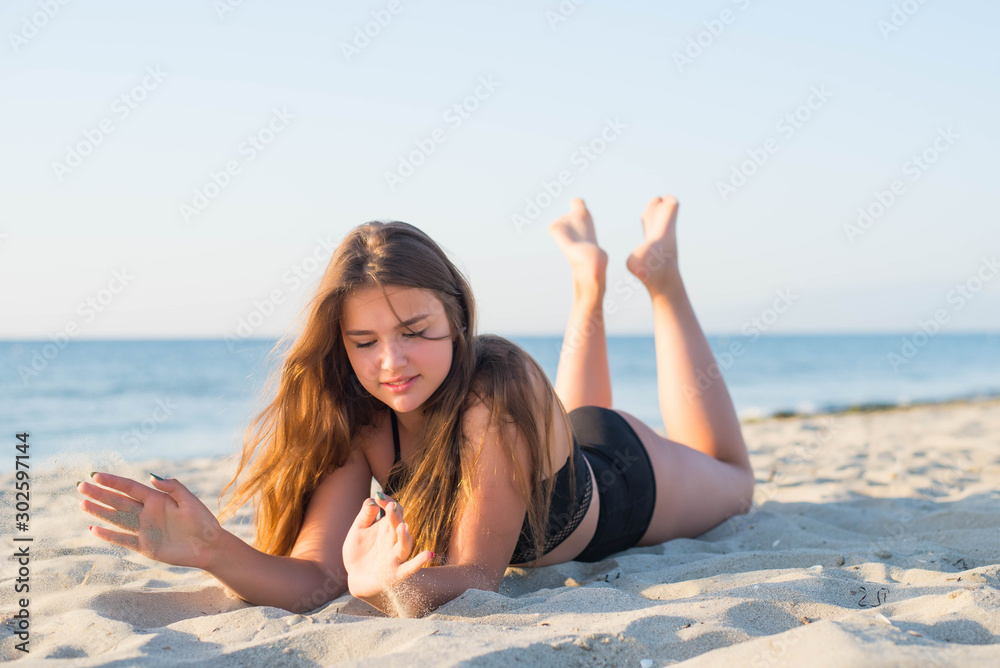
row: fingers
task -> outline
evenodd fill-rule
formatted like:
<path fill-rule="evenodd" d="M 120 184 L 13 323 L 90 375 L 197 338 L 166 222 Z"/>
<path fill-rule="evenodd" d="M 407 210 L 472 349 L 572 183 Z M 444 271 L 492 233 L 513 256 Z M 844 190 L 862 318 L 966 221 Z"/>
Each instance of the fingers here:
<path fill-rule="evenodd" d="M 81 482 L 77 489 L 80 493 L 112 508 L 133 513 L 137 513 L 142 509 L 143 504 L 130 497 L 109 490 L 103 487 L 85 482 Z"/>
<path fill-rule="evenodd" d="M 355 520 L 355 526 L 359 529 L 365 529 L 371 527 L 375 522 L 379 511 L 379 507 L 375 500 L 370 498 L 365 500 L 361 510 Z"/>
<path fill-rule="evenodd" d="M 150 473 L 150 483 L 160 491 L 164 493 L 173 501 L 175 505 L 179 506 L 192 500 L 198 501 L 196 496 L 179 481 L 173 478 L 167 479 L 158 479 Z"/>
<path fill-rule="evenodd" d="M 434 558 L 435 554 L 430 551 L 423 551 L 412 559 L 402 564 L 399 569 L 399 575 L 404 579 L 411 577 L 413 575 Z"/>
<path fill-rule="evenodd" d="M 390 530 L 395 532 L 402 523 L 402 512 L 399 506 L 395 501 L 391 501 L 385 508 L 387 518 L 389 522 L 389 526 Z"/>
<path fill-rule="evenodd" d="M 138 552 L 139 550 L 138 539 L 136 535 L 114 531 L 102 527 L 92 526 L 89 531 L 94 535 L 103 540 Z"/>
<path fill-rule="evenodd" d="M 408 526 L 404 523 L 399 523 L 395 529 L 396 539 L 394 547 L 395 557 L 400 561 L 406 561 L 409 557 L 414 545 L 412 538 L 408 530 Z"/>
<path fill-rule="evenodd" d="M 374 499 L 383 510 L 390 503 L 394 502 L 394 499 L 386 495 L 382 492 L 376 492 Z"/>
<path fill-rule="evenodd" d="M 79 506 L 86 512 L 121 528 L 138 531 L 139 525 L 139 521 L 137 513 L 110 508 L 96 504 L 88 499 L 83 499 Z"/>
<path fill-rule="evenodd" d="M 400 505 L 393 499 L 378 491 L 374 500 L 381 508 L 385 510 L 387 515 L 396 515 L 397 523 L 403 519 L 403 511 Z M 392 526 L 393 531 L 397 527 L 395 522 Z"/>
<path fill-rule="evenodd" d="M 103 472 L 97 472 L 91 477 L 97 484 L 115 489 L 143 503 L 148 499 L 150 495 L 157 491 L 139 483 L 131 479 Z"/>

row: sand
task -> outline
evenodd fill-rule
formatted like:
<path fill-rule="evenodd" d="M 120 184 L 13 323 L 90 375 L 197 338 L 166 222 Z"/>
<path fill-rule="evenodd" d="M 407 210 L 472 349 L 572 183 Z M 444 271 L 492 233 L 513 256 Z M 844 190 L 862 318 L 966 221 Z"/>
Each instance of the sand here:
<path fill-rule="evenodd" d="M 472 590 L 422 619 L 390 619 L 347 594 L 306 615 L 245 604 L 203 571 L 163 565 L 96 539 L 86 531 L 93 518 L 79 509 L 74 484 L 96 468 L 144 479 L 147 470 L 179 478 L 212 507 L 234 467 L 222 457 L 127 464 L 109 455 L 59 460 L 49 472 L 33 471 L 30 580 L 30 654 L 15 651 L 15 561 L 3 562 L 0 657 L 26 663 L 65 666 L 210 664 L 215 667 L 245 665 L 509 666 L 513 665 L 712 666 L 998 666 L 1000 658 L 1000 401 L 993 400 L 874 412 L 767 420 L 743 424 L 758 482 L 754 510 L 699 537 L 628 551 L 598 564 L 570 563 L 538 569 L 510 569 L 499 593 Z M 13 553 L 13 475 L 2 476 L 4 549 Z M 244 539 L 252 535 L 248 524 L 236 530 Z"/>

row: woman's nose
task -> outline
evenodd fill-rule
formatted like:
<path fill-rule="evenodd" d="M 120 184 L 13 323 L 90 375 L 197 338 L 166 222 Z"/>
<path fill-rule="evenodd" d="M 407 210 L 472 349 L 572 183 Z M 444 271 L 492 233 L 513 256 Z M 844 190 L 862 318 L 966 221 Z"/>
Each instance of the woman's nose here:
<path fill-rule="evenodd" d="M 406 360 L 399 342 L 389 341 L 383 346 L 381 358 L 381 365 L 384 370 L 388 370 L 399 369 L 405 366 Z"/>

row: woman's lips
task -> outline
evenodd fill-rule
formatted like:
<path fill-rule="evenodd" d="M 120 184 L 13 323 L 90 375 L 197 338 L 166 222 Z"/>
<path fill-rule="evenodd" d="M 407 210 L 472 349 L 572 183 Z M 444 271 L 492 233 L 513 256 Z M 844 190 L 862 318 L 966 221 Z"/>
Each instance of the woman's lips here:
<path fill-rule="evenodd" d="M 405 392 L 413 386 L 418 377 L 419 376 L 413 376 L 402 382 L 395 383 L 383 382 L 382 384 L 389 392 L 396 393 Z"/>

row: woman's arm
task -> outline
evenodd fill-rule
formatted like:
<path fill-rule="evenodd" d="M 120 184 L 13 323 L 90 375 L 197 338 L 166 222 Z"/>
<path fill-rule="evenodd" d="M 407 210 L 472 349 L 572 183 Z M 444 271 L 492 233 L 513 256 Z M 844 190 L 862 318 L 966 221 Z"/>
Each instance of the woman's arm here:
<path fill-rule="evenodd" d="M 371 472 L 362 453 L 355 453 L 346 464 L 325 477 L 311 496 L 302 529 L 289 557 L 280 557 L 259 551 L 222 527 L 208 508 L 177 479 L 151 480 L 156 490 L 130 479 L 105 473 L 96 473 L 93 480 L 100 485 L 82 483 L 78 489 L 89 498 L 80 502 L 83 510 L 128 531 L 113 531 L 103 527 L 93 527 L 91 532 L 103 540 L 126 547 L 158 561 L 206 570 L 241 598 L 253 604 L 276 606 L 295 612 L 304 612 L 314 609 L 346 592 L 347 580 L 342 559 L 342 545 L 352 520 L 351 511 L 370 491 Z"/>
<path fill-rule="evenodd" d="M 482 568 L 474 564 L 467 565 L 448 565 L 421 569 L 408 579 L 398 583 L 375 596 L 363 597 L 366 602 L 389 615 L 403 617 L 420 617 L 461 595 L 469 589 L 476 589 L 497 591 L 499 587 L 499 580 L 493 577 Z"/>
<path fill-rule="evenodd" d="M 242 598 L 257 605 L 270 605 L 301 613 L 313 610 L 347 592 L 347 575 L 342 559 L 343 543 L 353 520 L 352 511 L 369 494 L 372 479 L 370 468 L 360 448 L 355 448 L 346 464 L 325 477 L 310 498 L 300 531 L 289 557 L 277 557 L 257 550 L 230 533 L 224 536 L 214 554 L 214 559 L 205 569 Z"/>
<path fill-rule="evenodd" d="M 455 598 L 471 588 L 497 591 L 519 537 L 526 507 L 514 475 L 514 466 L 500 444 L 496 426 L 489 424 L 489 410 L 480 403 L 466 411 L 463 429 L 471 446 L 465 451 L 476 458 L 469 487 L 470 495 L 463 507 L 449 543 L 446 565 L 420 569 L 408 577 L 397 579 L 377 572 L 378 567 L 365 554 L 349 560 L 351 593 L 389 615 L 420 616 Z M 391 540 L 399 532 L 401 542 L 409 545 L 402 553 L 408 553 L 413 544 L 403 521 L 404 512 L 394 501 L 387 499 L 378 503 L 387 510 L 386 516 L 376 524 L 371 520 L 378 509 L 369 505 L 363 508 L 345 544 L 345 558 L 349 558 L 353 537 L 366 530 L 377 530 L 380 523 L 389 522 L 382 530 L 383 540 Z M 525 470 L 530 459 L 519 431 L 511 424 L 507 438 L 513 440 L 521 467 Z M 353 577 L 357 569 L 371 569 L 373 577 Z M 522 469 L 521 476 L 528 476 L 530 472 Z"/>
<path fill-rule="evenodd" d="M 308 612 L 341 595 L 346 591 L 346 580 L 343 575 L 325 568 L 323 564 L 310 560 L 292 557 L 281 557 L 261 552 L 231 533 L 224 531 L 215 549 L 212 561 L 203 568 L 242 599 L 254 605 L 272 606 L 299 613 Z"/>

